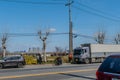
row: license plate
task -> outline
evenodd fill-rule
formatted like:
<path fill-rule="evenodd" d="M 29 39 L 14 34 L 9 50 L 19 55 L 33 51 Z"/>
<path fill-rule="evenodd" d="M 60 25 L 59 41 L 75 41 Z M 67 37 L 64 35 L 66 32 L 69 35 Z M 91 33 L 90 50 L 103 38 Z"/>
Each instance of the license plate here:
<path fill-rule="evenodd" d="M 111 79 L 114 80 L 120 80 L 120 79 L 114 78 Z"/>

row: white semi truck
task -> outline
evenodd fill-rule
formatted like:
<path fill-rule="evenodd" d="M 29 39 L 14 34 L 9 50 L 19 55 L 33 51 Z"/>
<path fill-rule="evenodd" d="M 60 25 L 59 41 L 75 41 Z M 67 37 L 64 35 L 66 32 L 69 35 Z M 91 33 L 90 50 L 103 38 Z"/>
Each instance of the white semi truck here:
<path fill-rule="evenodd" d="M 106 44 L 81 44 L 81 46 L 74 49 L 73 56 L 73 62 L 76 63 L 82 62 L 86 63 L 99 62 L 103 62 L 104 59 L 108 56 L 114 54 L 120 54 L 120 45 Z"/>

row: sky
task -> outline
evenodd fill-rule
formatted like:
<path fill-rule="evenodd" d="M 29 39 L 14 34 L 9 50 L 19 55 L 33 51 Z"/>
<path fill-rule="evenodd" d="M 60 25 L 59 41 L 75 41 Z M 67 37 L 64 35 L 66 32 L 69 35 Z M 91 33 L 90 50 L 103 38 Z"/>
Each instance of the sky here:
<path fill-rule="evenodd" d="M 44 33 L 48 30 L 53 30 L 49 33 L 68 33 L 69 31 L 69 24 L 68 7 L 64 5 L 69 2 L 67 1 L 69 0 L 0 0 L 0 36 L 1 38 L 4 33 L 27 34 L 25 33 L 32 34 L 36 34 L 40 30 Z M 80 34 L 82 35 L 94 37 L 96 33 L 100 30 L 105 31 L 106 35 L 106 43 L 114 43 L 114 41 L 113 40 L 116 34 L 120 33 L 120 4 L 120 0 L 72 0 L 74 1 L 72 4 L 71 10 L 71 14 L 73 25 L 73 32 L 76 34 Z M 26 36 L 22 35 L 22 36 L 17 35 L 15 36 L 9 36 L 6 44 L 7 48 L 7 50 L 12 52 L 17 51 L 26 51 L 30 48 L 35 47 L 39 47 L 42 51 L 42 42 L 39 38 L 39 36 Z M 49 35 L 46 42 L 47 46 L 46 51 L 55 51 L 55 46 L 60 47 L 63 49 L 69 49 L 69 38 L 68 34 L 56 34 L 52 35 Z M 76 38 L 73 38 L 73 46 L 74 48 L 84 43 L 97 43 L 94 41 L 95 40 L 88 37 L 77 36 Z M 22 2 L 19 1 L 24 1 Z"/>

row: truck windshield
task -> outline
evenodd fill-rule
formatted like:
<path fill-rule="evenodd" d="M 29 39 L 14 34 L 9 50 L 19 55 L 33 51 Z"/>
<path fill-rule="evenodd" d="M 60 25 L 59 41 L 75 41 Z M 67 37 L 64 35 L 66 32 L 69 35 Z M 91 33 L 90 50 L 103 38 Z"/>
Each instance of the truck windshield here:
<path fill-rule="evenodd" d="M 74 50 L 74 55 L 78 55 L 83 54 L 83 49 L 76 49 L 78 50 Z"/>

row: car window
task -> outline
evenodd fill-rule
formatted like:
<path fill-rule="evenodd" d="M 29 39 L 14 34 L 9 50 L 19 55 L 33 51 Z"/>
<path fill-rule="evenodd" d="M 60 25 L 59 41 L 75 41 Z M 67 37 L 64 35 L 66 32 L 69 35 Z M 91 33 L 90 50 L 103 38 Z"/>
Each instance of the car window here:
<path fill-rule="evenodd" d="M 12 58 L 10 57 L 6 57 L 5 60 L 12 60 Z"/>
<path fill-rule="evenodd" d="M 4 60 L 19 60 L 20 58 L 20 56 L 14 56 L 10 57 L 5 57 Z"/>
<path fill-rule="evenodd" d="M 12 60 L 18 60 L 18 57 L 12 57 Z"/>
<path fill-rule="evenodd" d="M 99 71 L 106 72 L 119 73 L 120 73 L 120 57 L 108 57 L 101 65 L 99 69 Z"/>

